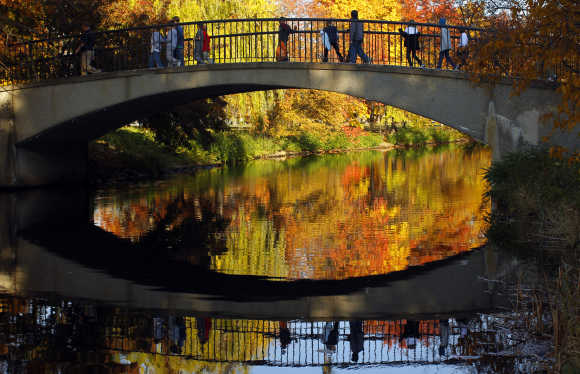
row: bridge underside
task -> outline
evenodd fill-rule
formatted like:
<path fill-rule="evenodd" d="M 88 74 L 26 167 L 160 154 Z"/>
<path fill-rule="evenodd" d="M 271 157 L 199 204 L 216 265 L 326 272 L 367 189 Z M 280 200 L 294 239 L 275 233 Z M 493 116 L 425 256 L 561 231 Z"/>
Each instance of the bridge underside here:
<path fill-rule="evenodd" d="M 540 125 L 540 114 L 553 110 L 559 99 L 553 89 L 548 87 L 532 87 L 518 97 L 510 97 L 511 88 L 510 84 L 498 84 L 493 88 L 474 86 L 461 72 L 455 72 L 370 65 L 327 64 L 256 63 L 252 64 L 213 65 L 195 66 L 175 69 L 147 70 L 104 74 L 43 83 L 35 86 L 19 87 L 0 93 L 0 143 L 5 146 L 0 152 L 0 186 L 27 186 L 82 179 L 86 163 L 86 146 L 87 142 L 131 121 L 195 99 L 243 92 L 284 88 L 316 89 L 342 93 L 377 101 L 424 116 L 445 124 L 492 146 L 496 158 L 525 144 L 538 145 L 540 137 L 549 133 L 550 127 Z M 578 140 L 569 136 L 555 137 L 556 143 L 577 148 Z"/>

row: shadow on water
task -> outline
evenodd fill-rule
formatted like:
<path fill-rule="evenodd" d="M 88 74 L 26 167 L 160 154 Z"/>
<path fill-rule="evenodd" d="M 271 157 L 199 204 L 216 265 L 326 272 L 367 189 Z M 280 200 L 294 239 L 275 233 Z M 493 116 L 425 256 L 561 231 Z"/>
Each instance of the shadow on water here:
<path fill-rule="evenodd" d="M 488 155 L 475 152 L 464 157 L 460 150 L 451 149 L 414 156 L 399 152 L 370 152 L 250 164 L 243 168 L 203 171 L 193 176 L 179 176 L 172 180 L 111 188 L 92 192 L 77 190 L 36 190 L 0 195 L 0 287 L 6 295 L 0 299 L 0 354 L 13 372 L 50 372 L 92 368 L 98 372 L 232 372 L 265 366 L 340 368 L 355 365 L 433 364 L 464 365 L 472 354 L 504 351 L 507 342 L 493 326 L 494 318 L 483 313 L 506 304 L 489 279 L 510 271 L 511 262 L 496 252 L 481 245 L 481 182 L 477 169 L 486 163 Z"/>

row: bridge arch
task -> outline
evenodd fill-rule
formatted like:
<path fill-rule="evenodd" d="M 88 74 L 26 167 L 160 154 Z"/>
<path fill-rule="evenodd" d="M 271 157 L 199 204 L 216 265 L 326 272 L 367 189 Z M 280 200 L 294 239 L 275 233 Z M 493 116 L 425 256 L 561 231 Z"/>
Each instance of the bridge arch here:
<path fill-rule="evenodd" d="M 476 88 L 466 79 L 463 73 L 367 65 L 329 64 L 258 63 L 252 64 L 207 65 L 177 69 L 145 70 L 98 75 L 88 78 L 76 78 L 39 85 L 31 90 L 20 90 L 15 94 L 20 108 L 16 116 L 21 128 L 17 135 L 17 145 L 31 146 L 54 142 L 87 141 L 98 137 L 128 121 L 159 111 L 176 103 L 184 103 L 191 100 L 226 94 L 273 89 L 294 88 L 325 90 L 377 101 L 424 116 L 445 124 L 484 142 L 484 131 L 489 99 L 484 88 Z"/>
<path fill-rule="evenodd" d="M 73 153 L 83 152 L 88 142 L 130 121 L 194 99 L 251 91 L 287 88 L 313 89 L 337 92 L 380 102 L 433 119 L 492 146 L 495 151 L 512 151 L 521 143 L 538 144 L 538 139 L 550 130 L 539 125 L 540 114 L 555 107 L 558 97 L 552 89 L 544 87 L 532 87 L 517 97 L 511 97 L 511 82 L 498 83 L 494 88 L 476 86 L 461 72 L 420 69 L 393 66 L 307 63 L 245 63 L 188 66 L 184 68 L 135 70 L 56 80 L 18 87 L 0 93 L 0 103 L 4 108 L 2 120 L 6 127 L 13 129 L 10 137 L 13 151 L 5 157 L 8 164 L 0 173 L 0 185 L 13 184 L 37 184 L 41 181 L 51 182 L 64 160 L 79 159 Z M 65 170 L 78 170 L 82 175 L 83 164 L 66 165 Z"/>

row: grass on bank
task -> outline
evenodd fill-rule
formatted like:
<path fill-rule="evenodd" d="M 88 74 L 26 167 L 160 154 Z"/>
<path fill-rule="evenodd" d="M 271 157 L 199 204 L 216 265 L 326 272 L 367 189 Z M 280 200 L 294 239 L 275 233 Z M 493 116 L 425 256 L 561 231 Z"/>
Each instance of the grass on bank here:
<path fill-rule="evenodd" d="M 440 127 L 414 127 L 410 126 L 408 127 L 403 127 L 398 129 L 387 136 L 387 142 L 398 145 L 411 146 L 426 144 L 443 144 L 457 141 L 467 137 L 452 128 L 439 126 Z"/>
<path fill-rule="evenodd" d="M 277 138 L 234 132 L 219 132 L 214 134 L 211 143 L 205 147 L 197 140 L 190 140 L 187 147 L 182 147 L 172 150 L 157 142 L 153 133 L 147 129 L 135 127 L 123 127 L 104 136 L 91 144 L 89 148 L 90 157 L 96 167 L 106 169 L 124 169 L 156 176 L 161 174 L 164 170 L 186 166 L 214 164 L 230 164 L 241 163 L 254 159 L 285 153 L 323 152 L 347 150 L 357 148 L 372 148 L 384 145 L 383 136 L 373 133 L 364 133 L 355 137 L 349 137 L 342 133 L 320 135 L 307 132 L 301 132 L 295 135 Z"/>
<path fill-rule="evenodd" d="M 544 331 L 545 310 L 551 323 L 548 333 L 552 338 L 555 358 L 554 373 L 580 373 L 580 164 L 570 164 L 564 161 L 551 158 L 548 152 L 536 150 L 509 155 L 500 162 L 495 162 L 486 173 L 485 177 L 489 184 L 488 194 L 495 206 L 491 217 L 488 237 L 492 243 L 498 243 L 503 247 L 514 247 L 520 251 L 543 258 L 544 267 L 539 279 L 545 279 L 533 289 L 519 292 L 518 298 L 527 298 L 531 307 L 526 313 L 536 320 L 535 333 Z"/>

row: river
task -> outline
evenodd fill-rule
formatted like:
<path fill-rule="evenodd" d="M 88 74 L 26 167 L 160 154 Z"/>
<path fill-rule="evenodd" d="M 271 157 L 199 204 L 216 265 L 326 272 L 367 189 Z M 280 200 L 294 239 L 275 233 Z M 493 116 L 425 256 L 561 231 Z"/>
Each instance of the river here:
<path fill-rule="evenodd" d="M 482 198 L 486 189 L 482 171 L 492 163 L 489 150 L 451 145 L 445 148 L 356 152 L 279 160 L 259 160 L 240 167 L 211 168 L 152 182 L 116 184 L 88 192 L 79 188 L 32 190 L 0 195 L 0 326 L 0 371 L 8 373 L 66 373 L 73 372 L 116 373 L 342 373 L 354 369 L 363 373 L 470 373 L 501 364 L 488 357 L 506 349 L 507 339 L 494 326 L 494 312 L 506 304 L 489 279 L 510 270 L 501 254 L 485 246 L 486 217 L 491 205 Z"/>

